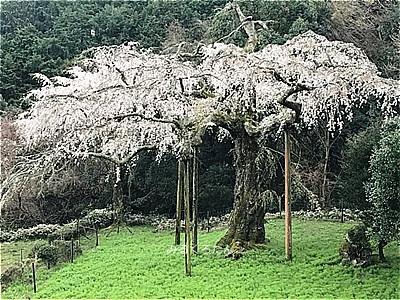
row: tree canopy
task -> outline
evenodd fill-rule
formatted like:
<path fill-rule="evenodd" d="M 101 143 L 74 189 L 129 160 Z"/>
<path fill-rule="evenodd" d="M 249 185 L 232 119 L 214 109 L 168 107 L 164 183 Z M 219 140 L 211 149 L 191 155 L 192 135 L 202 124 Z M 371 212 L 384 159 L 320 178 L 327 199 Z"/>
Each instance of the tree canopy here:
<path fill-rule="evenodd" d="M 257 221 L 250 220 L 252 214 L 243 212 L 232 220 L 232 228 L 238 228 L 244 224 L 254 224 L 254 232 L 243 236 L 241 232 L 233 234 L 228 243 L 237 240 L 257 242 L 264 238 L 264 231 L 258 232 L 264 215 L 266 193 L 274 193 L 272 181 L 275 171 L 273 154 L 274 142 L 282 129 L 297 123 L 297 127 L 312 127 L 323 120 L 329 131 L 341 130 L 345 122 L 352 119 L 354 108 L 361 106 L 372 98 L 385 115 L 392 116 L 398 112 L 400 96 L 396 80 L 380 78 L 377 68 L 362 51 L 353 45 L 335 41 L 331 42 L 324 37 L 309 31 L 292 39 L 281 45 L 269 45 L 257 52 L 249 53 L 237 46 L 218 43 L 199 47 L 192 53 L 186 53 L 180 48 L 173 54 L 158 54 L 148 50 L 138 49 L 133 41 L 117 46 L 102 46 L 87 50 L 65 76 L 57 76 L 49 78 L 42 74 L 34 75 L 43 86 L 29 93 L 26 98 L 34 103 L 31 109 L 22 115 L 17 123 L 27 151 L 39 154 L 18 165 L 15 176 L 3 197 L 3 201 L 17 190 L 11 187 L 21 186 L 27 171 L 43 172 L 43 168 L 48 168 L 46 177 L 56 172 L 54 166 L 61 162 L 79 161 L 90 156 L 105 158 L 118 165 L 128 162 L 141 150 L 156 149 L 159 156 L 170 153 L 182 158 L 191 157 L 193 147 L 201 144 L 201 139 L 208 128 L 217 127 L 221 136 L 231 138 L 235 143 L 237 176 L 235 194 L 244 189 L 244 196 L 237 196 L 235 201 L 245 204 L 247 208 L 255 207 Z M 242 176 L 249 178 L 250 171 L 259 187 L 242 185 Z M 242 222 L 241 217 L 247 220 L 238 227 L 237 223 Z M 262 178 L 268 181 L 265 185 L 261 184 Z M 240 211 L 241 205 L 236 205 L 235 209 Z M 117 168 L 117 183 L 120 174 Z"/>

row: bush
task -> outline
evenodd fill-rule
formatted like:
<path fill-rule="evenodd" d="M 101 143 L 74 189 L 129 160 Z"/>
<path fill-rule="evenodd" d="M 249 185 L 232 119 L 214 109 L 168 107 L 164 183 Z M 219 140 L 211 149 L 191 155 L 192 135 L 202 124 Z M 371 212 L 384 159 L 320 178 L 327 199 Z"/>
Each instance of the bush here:
<path fill-rule="evenodd" d="M 342 244 L 339 252 L 342 258 L 342 263 L 349 264 L 356 266 L 368 266 L 371 262 L 372 249 L 367 237 L 367 226 L 363 225 L 358 225 L 348 230 L 345 240 Z"/>
<path fill-rule="evenodd" d="M 95 209 L 90 212 L 84 217 L 80 220 L 80 224 L 83 226 L 92 227 L 96 226 L 100 228 L 109 226 L 112 224 L 113 220 L 113 211 L 106 209 Z"/>
<path fill-rule="evenodd" d="M 52 241 L 53 248 L 54 246 L 57 250 L 57 257 L 59 262 L 63 262 L 70 261 L 71 259 L 71 241 L 57 240 Z M 82 250 L 78 242 L 79 241 L 74 241 L 74 257 L 78 256 L 82 254 Z"/>
<path fill-rule="evenodd" d="M 9 232 L 2 230 L 0 232 L 0 242 L 11 242 L 13 240 L 15 233 L 14 231 L 9 231 Z"/>
<path fill-rule="evenodd" d="M 76 237 L 77 231 L 77 222 L 75 221 L 72 222 L 61 226 L 47 237 L 52 240 L 59 239 L 71 240 Z"/>
<path fill-rule="evenodd" d="M 292 212 L 292 216 L 297 217 L 303 219 L 312 219 L 323 220 L 338 221 L 342 219 L 342 210 L 334 207 L 329 210 L 323 210 L 319 208 L 313 211 L 309 210 L 308 211 L 302 210 Z M 359 221 L 363 214 L 361 211 L 357 210 L 343 209 L 343 221 Z M 279 211 L 278 213 L 267 213 L 265 219 L 271 219 L 280 217 Z M 282 217 L 285 212 L 282 212 Z"/>
<path fill-rule="evenodd" d="M 346 141 L 344 148 L 343 155 L 342 173 L 338 183 L 338 196 L 345 207 L 355 209 L 360 209 L 364 210 L 370 208 L 370 204 L 366 199 L 366 195 L 364 185 L 370 177 L 369 169 L 370 163 L 369 163 L 372 152 L 379 140 L 379 131 L 376 126 L 372 126 Z"/>
<path fill-rule="evenodd" d="M 54 240 L 51 245 L 45 242 L 36 242 L 28 256 L 32 258 L 35 257 L 45 262 L 48 266 L 54 265 L 58 262 L 66 262 L 71 260 L 71 241 L 59 240 Z M 82 250 L 78 242 L 79 241 L 74 241 L 74 257 L 78 256 L 82 254 Z"/>
<path fill-rule="evenodd" d="M 57 263 L 58 259 L 58 251 L 56 247 L 52 245 L 50 245 L 44 242 L 40 243 L 36 243 L 33 247 L 29 255 L 27 256 L 32 257 L 36 257 L 42 260 L 47 264 L 47 265 L 49 269 L 51 265 L 55 265 Z"/>
<path fill-rule="evenodd" d="M 9 285 L 12 282 L 19 278 L 23 275 L 23 270 L 22 266 L 21 266 L 14 265 L 10 267 L 4 270 L 4 272 L 2 269 L 1 277 L 0 282 L 1 280 L 1 285 L 2 289 L 3 289 Z"/>
<path fill-rule="evenodd" d="M 48 239 L 52 240 L 59 239 L 65 239 L 69 240 L 76 237 L 77 221 L 74 221 L 64 225 L 50 224 L 42 224 L 26 229 L 19 229 L 16 231 L 11 231 L 7 232 L 2 230 L 0 233 L 0 242 L 8 242 L 22 240 Z M 111 225 L 113 221 L 113 211 L 105 209 L 95 209 L 80 220 L 80 233 L 86 230 L 82 227 L 92 228 L 97 225 L 100 228 Z"/>
<path fill-rule="evenodd" d="M 61 228 L 61 226 L 59 225 L 45 224 L 41 224 L 27 229 L 19 229 L 17 230 L 12 238 L 13 241 L 22 240 L 44 239 L 47 239 L 49 235 L 53 233 L 57 230 Z"/>
<path fill-rule="evenodd" d="M 129 213 L 124 215 L 124 217 L 127 224 L 131 226 L 150 225 L 152 225 L 157 218 L 162 218 L 158 216 L 147 216 L 140 214 L 131 214 Z"/>
<path fill-rule="evenodd" d="M 399 227 L 400 225 L 400 132 L 400 117 L 396 117 L 386 122 L 382 128 L 381 135 L 381 139 L 377 147 L 375 148 L 371 157 L 370 166 L 371 179 L 368 183 L 366 190 L 371 209 L 364 220 L 371 229 L 371 237 L 378 242 L 380 260 L 384 260 L 383 247 L 391 241 L 400 239 Z"/>

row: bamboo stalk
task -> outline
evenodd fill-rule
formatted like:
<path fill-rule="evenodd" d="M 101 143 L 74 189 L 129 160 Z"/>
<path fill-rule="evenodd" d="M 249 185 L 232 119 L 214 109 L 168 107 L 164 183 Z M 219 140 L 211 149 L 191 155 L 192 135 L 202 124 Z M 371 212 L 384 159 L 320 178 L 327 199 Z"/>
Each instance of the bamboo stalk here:
<path fill-rule="evenodd" d="M 292 260 L 292 231 L 291 208 L 291 200 L 290 187 L 291 183 L 290 176 L 290 136 L 288 130 L 285 130 L 285 252 L 287 260 Z"/>

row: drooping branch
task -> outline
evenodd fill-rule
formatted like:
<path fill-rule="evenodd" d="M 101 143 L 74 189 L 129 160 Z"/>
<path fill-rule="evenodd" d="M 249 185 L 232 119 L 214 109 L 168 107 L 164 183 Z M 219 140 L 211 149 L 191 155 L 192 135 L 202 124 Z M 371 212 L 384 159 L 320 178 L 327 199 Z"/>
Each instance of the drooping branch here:
<path fill-rule="evenodd" d="M 280 104 L 294 111 L 295 113 L 295 118 L 296 122 L 299 120 L 301 112 L 302 105 L 303 104 L 288 100 L 289 97 L 295 94 L 304 90 L 297 86 L 291 88 L 284 93 L 277 101 Z"/>
<path fill-rule="evenodd" d="M 128 155 L 121 159 L 118 159 L 109 155 L 103 153 L 97 152 L 74 152 L 64 148 L 63 150 L 67 153 L 76 156 L 89 156 L 104 159 L 109 161 L 117 165 L 122 165 L 129 162 L 133 157 L 144 151 L 147 151 L 156 149 L 156 145 L 146 145 L 139 147 L 134 151 L 133 151 Z"/>
<path fill-rule="evenodd" d="M 310 91 L 316 88 L 312 87 L 305 84 L 299 83 L 291 83 L 275 70 L 273 70 L 273 74 L 276 79 L 292 87 L 284 93 L 277 101 L 280 104 L 294 111 L 295 113 L 295 122 L 298 122 L 300 119 L 302 104 L 300 103 L 288 100 L 291 96 L 303 91 Z"/>
<path fill-rule="evenodd" d="M 139 147 L 129 155 L 125 157 L 125 158 L 119 161 L 120 164 L 124 164 L 128 162 L 135 156 L 142 152 L 147 151 L 153 150 L 157 148 L 156 147 L 155 145 L 146 145 Z"/>
<path fill-rule="evenodd" d="M 117 115 L 107 119 L 109 121 L 114 120 L 120 123 L 123 119 L 128 118 L 139 118 L 143 120 L 159 123 L 171 124 L 175 126 L 179 129 L 182 129 L 182 126 L 178 121 L 170 119 L 158 118 L 147 116 L 143 114 L 139 113 L 126 113 L 128 114 Z"/>

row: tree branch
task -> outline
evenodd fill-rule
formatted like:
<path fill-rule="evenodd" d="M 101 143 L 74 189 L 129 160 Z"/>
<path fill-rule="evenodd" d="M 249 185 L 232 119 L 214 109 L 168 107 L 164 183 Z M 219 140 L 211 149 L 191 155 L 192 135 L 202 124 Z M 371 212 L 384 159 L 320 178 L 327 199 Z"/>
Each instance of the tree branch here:
<path fill-rule="evenodd" d="M 277 101 L 280 104 L 294 111 L 295 113 L 295 122 L 298 122 L 300 118 L 301 110 L 302 106 L 301 103 L 298 103 L 293 101 L 289 101 L 288 99 L 289 97 L 302 91 L 310 91 L 316 88 L 314 87 L 308 86 L 304 84 L 300 83 L 292 83 L 290 82 L 277 72 L 276 70 L 272 69 L 273 75 L 278 81 L 282 82 L 291 87 L 291 88 L 284 93 Z"/>
<path fill-rule="evenodd" d="M 153 150 L 157 148 L 156 147 L 155 145 L 146 145 L 139 147 L 129 155 L 124 158 L 125 159 L 120 160 L 120 164 L 124 164 L 128 162 L 135 156 L 142 152 L 147 151 Z"/>
<path fill-rule="evenodd" d="M 67 153 L 70 154 L 77 156 L 89 156 L 104 159 L 109 161 L 117 165 L 121 165 L 126 163 L 130 161 L 133 157 L 137 155 L 141 152 L 157 149 L 155 145 L 145 145 L 140 147 L 139 147 L 128 155 L 122 159 L 117 159 L 109 155 L 103 153 L 97 152 L 74 152 L 64 148 L 63 150 Z"/>
<path fill-rule="evenodd" d="M 180 123 L 178 121 L 174 120 L 158 118 L 146 116 L 144 114 L 138 113 L 127 113 L 129 114 L 124 114 L 115 116 L 108 119 L 106 120 L 114 120 L 118 122 L 119 122 L 126 118 L 135 117 L 145 120 L 155 122 L 162 123 L 171 124 L 175 126 L 179 129 L 182 129 L 182 127 Z"/>
<path fill-rule="evenodd" d="M 250 21 L 246 19 L 245 21 L 240 24 L 237 28 L 232 31 L 227 35 L 217 40 L 215 43 L 218 43 L 227 39 L 240 30 L 245 24 L 249 22 Z"/>
<path fill-rule="evenodd" d="M 300 118 L 301 110 L 302 106 L 301 103 L 298 103 L 293 101 L 289 101 L 288 98 L 292 95 L 304 90 L 296 86 L 291 88 L 284 93 L 277 101 L 280 104 L 294 111 L 295 113 L 295 122 L 298 122 Z"/>
<path fill-rule="evenodd" d="M 246 17 L 243 13 L 239 5 L 235 2 L 232 5 L 241 23 L 241 25 L 229 35 L 229 36 L 243 27 L 244 30 L 248 38 L 245 49 L 246 48 L 248 52 L 254 52 L 255 48 L 258 43 L 258 36 L 257 31 L 255 25 L 257 25 L 261 26 L 264 30 L 268 30 L 268 27 L 265 22 L 258 20 L 253 20 L 253 16 L 248 16 Z M 269 22 L 275 22 L 273 21 L 266 21 Z"/>
<path fill-rule="evenodd" d="M 123 71 L 121 70 L 117 67 L 115 67 L 116 71 L 118 72 L 121 77 L 121 79 L 127 87 L 128 85 L 129 87 L 128 81 L 127 83 L 127 79 Z"/>

